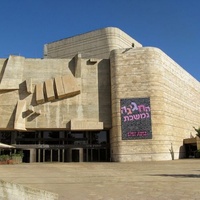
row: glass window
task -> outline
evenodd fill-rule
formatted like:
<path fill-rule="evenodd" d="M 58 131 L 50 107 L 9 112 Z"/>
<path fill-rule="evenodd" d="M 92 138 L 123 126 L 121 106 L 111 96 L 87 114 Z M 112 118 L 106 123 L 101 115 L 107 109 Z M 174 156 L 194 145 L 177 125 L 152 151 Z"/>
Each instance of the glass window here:
<path fill-rule="evenodd" d="M 59 131 L 43 131 L 42 134 L 42 138 L 59 138 Z"/>
<path fill-rule="evenodd" d="M 109 142 L 108 137 L 109 139 L 108 135 L 108 131 L 93 132 L 95 131 L 91 132 L 90 133 L 90 144 L 108 144 Z"/>
<path fill-rule="evenodd" d="M 17 132 L 17 138 L 19 139 L 20 138 L 24 138 L 29 139 L 27 138 L 33 139 L 38 138 L 38 132 Z"/>
<path fill-rule="evenodd" d="M 101 144 L 107 144 L 108 143 L 107 138 L 107 132 L 105 131 L 100 131 L 98 139 L 100 145 Z"/>
<path fill-rule="evenodd" d="M 37 132 L 17 132 L 16 137 L 16 144 L 37 144 L 39 139 L 38 138 L 39 133 Z"/>
<path fill-rule="evenodd" d="M 88 143 L 87 133 L 85 132 L 68 132 L 67 137 L 67 144 L 83 145 Z"/>
<path fill-rule="evenodd" d="M 11 134 L 13 133 L 14 135 L 14 132 L 8 131 L 1 131 L 0 134 L 0 139 L 1 143 L 10 144 L 11 144 Z"/>
<path fill-rule="evenodd" d="M 68 134 L 68 138 L 73 138 L 80 139 L 84 138 L 84 132 L 69 132 Z"/>

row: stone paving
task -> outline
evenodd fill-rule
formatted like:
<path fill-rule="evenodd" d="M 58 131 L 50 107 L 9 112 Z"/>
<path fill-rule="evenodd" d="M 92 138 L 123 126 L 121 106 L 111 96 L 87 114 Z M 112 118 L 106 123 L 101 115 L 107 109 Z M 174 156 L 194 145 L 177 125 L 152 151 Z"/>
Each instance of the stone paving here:
<path fill-rule="evenodd" d="M 53 192 L 59 194 L 59 200 L 98 200 L 102 199 L 107 200 L 177 200 L 200 199 L 200 190 L 199 186 L 200 180 L 200 160 L 196 159 L 189 159 L 185 160 L 164 161 L 148 162 L 116 163 L 39 163 L 12 165 L 0 165 L 0 179 L 25 185 L 30 187 L 37 188 Z"/>

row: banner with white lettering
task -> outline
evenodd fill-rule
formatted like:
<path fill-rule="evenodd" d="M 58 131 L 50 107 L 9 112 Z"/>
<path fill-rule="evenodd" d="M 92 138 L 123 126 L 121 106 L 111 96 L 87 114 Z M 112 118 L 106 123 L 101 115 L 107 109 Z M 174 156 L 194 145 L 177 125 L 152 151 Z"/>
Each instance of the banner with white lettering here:
<path fill-rule="evenodd" d="M 150 99 L 151 98 L 133 98 L 129 99 L 122 99 L 120 100 L 121 112 L 121 124 L 122 136 L 122 140 L 145 139 L 152 139 L 151 115 Z"/>

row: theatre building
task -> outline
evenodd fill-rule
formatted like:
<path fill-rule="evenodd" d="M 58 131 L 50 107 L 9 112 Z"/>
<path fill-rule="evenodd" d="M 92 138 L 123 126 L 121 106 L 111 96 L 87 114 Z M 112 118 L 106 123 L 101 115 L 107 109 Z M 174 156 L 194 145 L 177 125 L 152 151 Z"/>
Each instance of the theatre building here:
<path fill-rule="evenodd" d="M 114 161 L 121 162 L 155 160 L 167 160 L 184 158 L 186 154 L 183 140 L 196 135 L 193 127 L 200 127 L 200 83 L 161 50 L 154 47 L 145 47 L 118 28 L 109 27 L 57 41 L 44 45 L 44 59 L 27 58 L 20 56 L 11 55 L 7 58 L 0 58 L 0 142 L 12 145 L 24 151 L 24 162 L 93 162 Z"/>

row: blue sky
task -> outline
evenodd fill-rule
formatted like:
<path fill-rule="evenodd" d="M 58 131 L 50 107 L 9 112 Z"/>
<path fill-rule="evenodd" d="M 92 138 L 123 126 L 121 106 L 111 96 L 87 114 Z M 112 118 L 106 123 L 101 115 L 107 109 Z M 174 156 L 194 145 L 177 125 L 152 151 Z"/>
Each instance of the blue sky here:
<path fill-rule="evenodd" d="M 39 58 L 43 57 L 43 44 L 65 38 L 97 29 L 111 26 L 119 28 L 125 32 L 145 46 L 151 46 L 158 47 L 173 59 L 198 80 L 200 81 L 200 57 L 199 53 L 200 43 L 200 0 L 73 0 L 75 1 L 64 0 L 1 0 L 0 5 L 0 58 L 6 58 L 11 54 L 24 56 L 27 58 Z"/>

